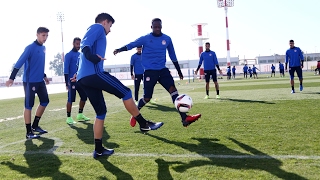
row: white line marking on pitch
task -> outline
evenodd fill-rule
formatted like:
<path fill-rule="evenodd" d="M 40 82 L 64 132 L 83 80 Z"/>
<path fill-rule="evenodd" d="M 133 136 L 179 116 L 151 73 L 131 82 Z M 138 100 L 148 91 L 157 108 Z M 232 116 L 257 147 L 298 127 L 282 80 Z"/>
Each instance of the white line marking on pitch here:
<path fill-rule="evenodd" d="M 144 153 L 145 154 L 139 153 L 115 153 L 115 154 L 111 156 L 132 157 L 160 157 L 181 158 L 205 158 L 226 159 L 290 159 L 311 160 L 320 160 L 320 156 L 313 156 L 293 155 L 274 155 L 270 156 L 266 155 L 229 155 L 207 154 L 164 154 Z M 6 153 L 7 154 L 12 154 L 10 153 L 19 154 L 52 154 L 59 155 L 80 156 L 92 156 L 92 153 L 62 152 L 52 152 L 59 147 L 59 143 L 55 143 L 54 147 L 49 150 L 45 151 L 29 151 L 25 152 L 21 151 L 1 151 L 0 154 Z"/>

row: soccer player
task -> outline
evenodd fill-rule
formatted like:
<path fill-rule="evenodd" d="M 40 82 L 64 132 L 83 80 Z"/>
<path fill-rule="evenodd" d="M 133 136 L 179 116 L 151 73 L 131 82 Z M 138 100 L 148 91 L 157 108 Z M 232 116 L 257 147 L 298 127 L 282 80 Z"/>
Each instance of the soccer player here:
<path fill-rule="evenodd" d="M 275 78 L 275 67 L 272 63 L 271 70 L 271 78 L 272 76 L 273 74 Z"/>
<path fill-rule="evenodd" d="M 25 95 L 25 100 L 24 117 L 26 128 L 26 139 L 32 139 L 39 138 L 41 134 L 47 133 L 47 131 L 42 129 L 39 125 L 39 122 L 49 102 L 48 92 L 47 91 L 46 84 L 49 84 L 49 81 L 44 72 L 45 68 L 45 57 L 46 49 L 44 45 L 48 37 L 49 29 L 43 27 L 39 27 L 36 34 L 37 38 L 34 42 L 27 46 L 22 54 L 16 63 L 7 83 L 6 81 L 6 86 L 8 87 L 12 86 L 17 73 L 22 66 L 24 65 L 23 83 Z M 40 103 L 36 111 L 33 123 L 31 124 L 31 119 L 32 109 L 34 105 L 35 93 L 38 96 Z M 37 131 L 37 134 L 33 133 Z"/>
<path fill-rule="evenodd" d="M 292 89 L 291 93 L 295 93 L 294 84 L 294 73 L 296 72 L 300 82 L 300 91 L 304 90 L 303 89 L 303 82 L 302 71 L 304 59 L 301 49 L 298 47 L 294 46 L 294 40 L 290 40 L 289 43 L 290 47 L 286 52 L 285 69 L 287 72 L 287 67 L 289 63 L 289 67 L 290 81 Z"/>
<path fill-rule="evenodd" d="M 140 86 L 140 84 L 143 79 L 143 77 L 144 69 L 141 62 L 142 55 L 141 57 L 142 51 L 142 46 L 136 48 L 137 52 L 131 56 L 130 65 L 131 78 L 135 81 L 134 82 L 135 100 L 137 105 L 138 100 L 139 100 L 138 98 Z M 133 73 L 134 71 L 134 75 Z"/>
<path fill-rule="evenodd" d="M 171 38 L 167 35 L 162 33 L 162 21 L 158 18 L 154 18 L 151 23 L 152 33 L 146 35 L 141 37 L 125 46 L 119 49 L 114 50 L 114 55 L 121 52 L 130 50 L 135 47 L 143 46 L 142 57 L 142 64 L 145 69 L 144 74 L 144 96 L 139 100 L 138 105 L 139 110 L 146 105 L 145 104 L 149 102 L 152 97 L 155 85 L 159 82 L 170 94 L 174 104 L 176 98 L 179 96 L 178 92 L 175 86 L 174 80 L 169 70 L 165 65 L 166 61 L 166 51 L 168 51 L 169 56 L 173 63 L 181 80 L 183 76 L 175 53 L 173 44 Z M 188 115 L 185 113 L 179 112 L 181 117 L 182 124 L 185 128 L 200 118 L 201 114 L 192 115 Z M 130 120 L 131 127 L 135 125 L 135 118 L 133 116 Z"/>
<path fill-rule="evenodd" d="M 76 123 L 71 116 L 72 104 L 74 101 L 75 103 L 76 95 L 76 91 L 77 91 L 80 97 L 79 107 L 78 114 L 76 118 L 79 121 L 88 121 L 91 119 L 83 115 L 83 111 L 87 98 L 87 96 L 83 89 L 76 83 L 78 82 L 71 82 L 70 80 L 74 75 L 77 71 L 78 67 L 77 65 L 80 52 L 79 53 L 81 39 L 79 37 L 75 37 L 73 41 L 73 49 L 65 55 L 64 68 L 64 72 L 66 87 L 68 91 L 68 98 L 66 106 L 67 112 L 67 116 L 66 123 L 70 125 L 74 124 Z"/>
<path fill-rule="evenodd" d="M 247 78 L 248 67 L 246 63 L 243 68 L 244 78 L 248 79 Z"/>
<path fill-rule="evenodd" d="M 232 72 L 233 79 L 235 79 L 236 69 L 235 65 L 234 67 L 233 65 Z"/>
<path fill-rule="evenodd" d="M 73 81 L 77 80 L 79 84 L 85 91 L 96 113 L 96 119 L 94 123 L 94 133 L 95 149 L 93 152 L 93 157 L 97 158 L 101 156 L 108 156 L 114 153 L 113 149 L 104 148 L 102 144 L 102 139 L 105 119 L 107 111 L 103 93 L 105 91 L 123 100 L 124 105 L 127 110 L 138 122 L 140 126 L 140 131 L 145 132 L 151 130 L 155 130 L 163 126 L 163 122 L 155 123 L 145 120 L 139 111 L 132 98 L 132 94 L 130 89 L 122 84 L 117 78 L 104 71 L 103 66 L 104 60 L 106 60 L 105 55 L 107 43 L 106 36 L 110 31 L 111 27 L 115 21 L 112 16 L 106 13 L 100 13 L 95 19 L 95 23 L 88 28 L 86 34 L 85 34 L 80 46 L 81 50 L 77 75 L 71 80 Z"/>
<path fill-rule="evenodd" d="M 285 76 L 284 73 L 284 66 L 280 61 L 279 64 L 280 77 L 284 77 Z"/>
<path fill-rule="evenodd" d="M 208 42 L 207 41 L 205 45 L 206 49 L 205 51 L 201 53 L 200 57 L 199 64 L 195 72 L 196 76 L 200 68 L 203 63 L 204 69 L 205 78 L 206 84 L 206 94 L 205 99 L 209 99 L 209 88 L 210 90 L 209 84 L 211 77 L 215 85 L 216 93 L 216 98 L 218 99 L 220 98 L 219 91 L 219 85 L 217 80 L 217 76 L 216 67 L 221 75 L 222 73 L 222 72 L 219 66 L 217 57 L 215 52 L 210 50 L 210 43 Z"/>
<path fill-rule="evenodd" d="M 254 64 L 252 70 L 254 79 L 257 78 L 258 80 L 257 71 L 257 70 L 261 71 L 256 67 L 255 66 Z"/>
<path fill-rule="evenodd" d="M 231 78 L 231 67 L 229 65 L 227 68 L 227 79 L 230 80 Z"/>
<path fill-rule="evenodd" d="M 250 66 L 248 70 L 250 76 L 250 80 L 252 77 L 252 71 L 253 71 Z"/>

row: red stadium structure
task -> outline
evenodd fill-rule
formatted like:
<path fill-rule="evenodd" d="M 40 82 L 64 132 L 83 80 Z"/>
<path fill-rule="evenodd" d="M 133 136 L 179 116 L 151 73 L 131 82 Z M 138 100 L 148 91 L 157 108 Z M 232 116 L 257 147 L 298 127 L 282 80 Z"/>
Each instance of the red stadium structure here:
<path fill-rule="evenodd" d="M 227 18 L 228 7 L 233 7 L 234 5 L 234 0 L 217 0 L 217 4 L 219 8 L 222 8 L 222 6 L 225 10 L 226 27 L 226 37 L 227 41 L 226 39 L 227 47 L 227 66 L 230 66 L 231 65 L 230 56 L 230 43 L 229 39 L 228 22 L 228 16 Z"/>
<path fill-rule="evenodd" d="M 198 52 L 199 58 L 200 56 L 203 51 L 203 45 L 205 42 L 205 41 L 209 39 L 209 35 L 208 32 L 204 32 L 203 30 L 203 26 L 207 25 L 207 23 L 198 23 L 191 26 L 195 27 L 197 30 L 197 32 L 193 34 L 192 39 L 194 42 L 198 44 Z M 199 71 L 200 77 L 201 78 L 204 74 L 203 68 L 200 68 L 200 73 Z"/>

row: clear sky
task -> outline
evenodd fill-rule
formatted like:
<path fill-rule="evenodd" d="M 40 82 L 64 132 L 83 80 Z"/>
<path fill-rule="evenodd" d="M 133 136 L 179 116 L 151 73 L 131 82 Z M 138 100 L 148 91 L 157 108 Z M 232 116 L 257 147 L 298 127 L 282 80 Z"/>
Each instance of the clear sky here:
<path fill-rule="evenodd" d="M 88 27 L 93 23 L 96 15 L 102 12 L 110 13 L 116 21 L 107 37 L 108 41 L 105 64 L 124 64 L 129 63 L 130 57 L 136 50 L 121 53 L 116 56 L 112 55 L 113 49 L 121 47 L 143 35 L 151 32 L 150 26 L 152 18 L 159 17 L 163 22 L 163 32 L 172 38 L 178 60 L 198 59 L 198 45 L 191 40 L 192 35 L 198 31 L 190 25 L 197 23 L 209 23 L 204 27 L 204 31 L 209 33 L 211 48 L 216 52 L 218 57 L 226 57 L 226 44 L 225 15 L 224 10 L 217 8 L 217 0 L 160 0 L 92 0 L 88 1 L 78 0 L 11 0 L 9 1 L 1 1 L 0 10 L 1 26 L 0 31 L 2 43 L 0 43 L 1 57 L 0 76 L 9 76 L 12 64 L 16 62 L 26 46 L 36 40 L 36 29 L 40 26 L 46 26 L 50 30 L 48 39 L 45 45 L 47 49 L 46 60 L 46 72 L 49 76 L 53 74 L 49 69 L 49 61 L 53 60 L 53 56 L 61 51 L 61 37 L 60 24 L 57 20 L 57 12 L 63 12 L 65 16 L 63 26 L 65 53 L 72 49 L 72 41 L 75 36 L 82 38 Z M 294 39 L 297 46 L 307 53 L 320 52 L 320 28 L 319 21 L 320 13 L 319 9 L 320 5 L 320 0 L 235 0 L 234 7 L 228 9 L 231 56 L 238 56 L 242 58 L 253 58 L 259 55 L 284 54 L 287 48 L 289 39 Z"/>

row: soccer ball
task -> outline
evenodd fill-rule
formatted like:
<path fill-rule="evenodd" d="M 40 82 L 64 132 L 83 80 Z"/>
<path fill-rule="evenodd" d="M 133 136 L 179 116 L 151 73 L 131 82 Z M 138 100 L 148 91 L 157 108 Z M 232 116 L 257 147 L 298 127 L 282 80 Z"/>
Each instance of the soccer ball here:
<path fill-rule="evenodd" d="M 182 94 L 178 96 L 175 101 L 175 105 L 176 109 L 180 112 L 187 112 L 192 108 L 193 102 L 191 97 L 185 94 Z"/>

